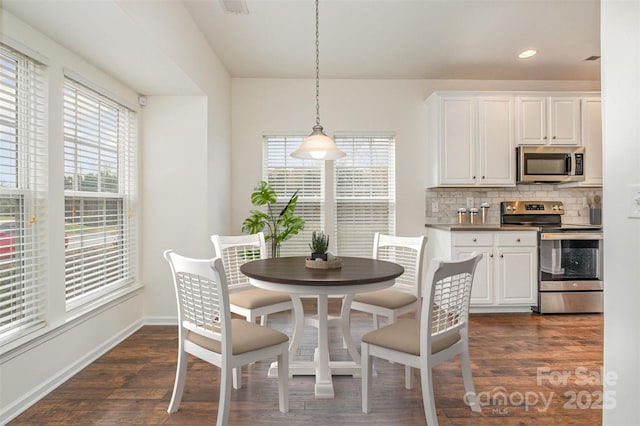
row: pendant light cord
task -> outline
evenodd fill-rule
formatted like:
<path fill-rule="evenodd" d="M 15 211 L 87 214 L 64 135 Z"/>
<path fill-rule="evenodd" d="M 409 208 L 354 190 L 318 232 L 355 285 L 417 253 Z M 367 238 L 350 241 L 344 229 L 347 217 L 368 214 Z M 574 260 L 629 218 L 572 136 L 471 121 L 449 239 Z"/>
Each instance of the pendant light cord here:
<path fill-rule="evenodd" d="M 339 149 L 334 140 L 325 134 L 320 123 L 319 88 L 320 84 L 319 71 L 319 0 L 315 0 L 316 14 L 315 13 L 316 25 L 316 31 L 315 35 L 316 39 L 316 123 L 311 133 L 291 155 L 292 157 L 307 160 L 313 160 L 332 161 L 343 157 L 347 154 Z"/>
<path fill-rule="evenodd" d="M 319 0 L 315 0 L 316 8 L 316 67 L 316 125 L 319 126 L 320 124 L 320 118 L 319 95 Z"/>

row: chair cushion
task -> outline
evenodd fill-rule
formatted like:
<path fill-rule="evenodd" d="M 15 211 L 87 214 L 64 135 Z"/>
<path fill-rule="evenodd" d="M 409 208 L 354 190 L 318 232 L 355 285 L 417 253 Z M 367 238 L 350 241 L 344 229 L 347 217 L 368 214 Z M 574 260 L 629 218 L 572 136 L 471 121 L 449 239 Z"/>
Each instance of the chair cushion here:
<path fill-rule="evenodd" d="M 417 301 L 416 296 L 411 294 L 391 289 L 389 289 L 356 294 L 352 300 L 359 302 L 391 309 L 396 309 L 408 305 Z"/>
<path fill-rule="evenodd" d="M 232 354 L 237 355 L 279 344 L 289 340 L 288 336 L 280 332 L 270 328 L 251 323 L 241 319 L 231 319 L 232 331 Z M 189 331 L 186 338 L 192 342 L 207 349 L 217 353 L 221 353 L 221 342 L 191 331 Z"/>
<path fill-rule="evenodd" d="M 234 292 L 229 294 L 229 300 L 231 305 L 233 305 L 248 309 L 255 309 L 274 304 L 290 301 L 290 296 L 286 293 L 277 292 L 256 288 L 244 290 Z"/>
<path fill-rule="evenodd" d="M 420 355 L 420 321 L 413 319 L 401 319 L 392 324 L 370 332 L 365 334 L 361 340 L 367 343 L 418 356 Z M 432 355 L 451 346 L 460 340 L 459 332 L 444 336 L 436 336 L 432 337 Z"/>

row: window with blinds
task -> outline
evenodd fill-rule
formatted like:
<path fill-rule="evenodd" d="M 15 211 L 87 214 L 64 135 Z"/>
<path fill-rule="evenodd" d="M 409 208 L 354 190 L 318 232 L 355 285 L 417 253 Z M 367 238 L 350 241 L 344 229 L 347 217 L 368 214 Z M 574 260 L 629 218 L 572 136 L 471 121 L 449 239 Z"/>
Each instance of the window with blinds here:
<path fill-rule="evenodd" d="M 102 296 L 133 282 L 135 278 L 135 264 L 136 240 L 134 207 L 136 182 L 136 117 L 135 112 L 69 78 L 65 78 L 64 89 L 64 164 L 66 249 L 65 254 L 65 283 L 67 308 L 71 309 L 94 301 Z"/>
<path fill-rule="evenodd" d="M 298 190 L 298 200 L 295 213 L 306 221 L 304 229 L 297 235 L 282 243 L 280 250 L 280 256 L 295 256 L 308 255 L 312 232 L 323 230 L 324 220 L 323 208 L 324 204 L 323 192 L 324 186 L 323 177 L 324 171 L 323 162 L 297 159 L 289 156 L 302 142 L 304 137 L 265 136 L 263 150 L 263 178 L 271 185 L 278 195 L 278 209 L 282 209 L 294 193 Z"/>
<path fill-rule="evenodd" d="M 45 100 L 46 88 L 43 65 L 5 46 L 0 44 L 0 339 L 19 335 L 36 327 L 44 325 L 44 311 L 46 304 L 46 266 L 45 237 L 47 158 Z"/>
<path fill-rule="evenodd" d="M 334 235 L 336 251 L 342 256 L 372 256 L 374 232 L 379 232 L 391 235 L 395 235 L 395 145 L 393 137 L 335 137 L 336 145 L 348 155 L 334 162 L 334 214 L 335 228 Z"/>

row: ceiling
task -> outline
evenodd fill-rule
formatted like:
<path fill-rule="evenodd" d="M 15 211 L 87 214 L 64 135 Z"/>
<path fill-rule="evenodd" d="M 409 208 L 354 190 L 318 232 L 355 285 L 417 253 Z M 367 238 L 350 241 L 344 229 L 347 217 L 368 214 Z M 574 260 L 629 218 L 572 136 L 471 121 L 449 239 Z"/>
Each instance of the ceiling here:
<path fill-rule="evenodd" d="M 378 79 L 600 80 L 600 61 L 584 61 L 587 57 L 600 54 L 600 0 L 320 0 L 320 78 Z M 195 90 L 193 84 L 134 19 L 125 12 L 122 4 L 137 0 L 3 0 L 2 7 L 141 92 L 147 94 L 188 93 Z M 315 8 L 313 0 L 246 0 L 249 15 L 225 13 L 220 0 L 181 0 L 193 21 L 233 77 L 274 78 L 311 78 L 315 76 Z M 531 59 L 519 60 L 516 54 L 526 48 L 536 48 L 539 53 Z M 152 6 L 168 0 L 147 0 L 147 8 Z"/>

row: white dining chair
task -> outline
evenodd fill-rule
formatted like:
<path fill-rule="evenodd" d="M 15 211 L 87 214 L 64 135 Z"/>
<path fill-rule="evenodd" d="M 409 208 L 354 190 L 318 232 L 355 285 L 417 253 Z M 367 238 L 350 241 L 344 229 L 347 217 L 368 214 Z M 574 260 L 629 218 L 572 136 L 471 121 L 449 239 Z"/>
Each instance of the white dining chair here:
<path fill-rule="evenodd" d="M 229 290 L 230 309 L 232 313 L 245 317 L 247 321 L 255 323 L 257 318 L 260 318 L 260 324 L 266 327 L 269 314 L 285 311 L 291 311 L 293 316 L 293 304 L 289 294 L 256 288 L 249 283 L 249 279 L 239 269 L 245 263 L 254 260 L 267 258 L 267 253 L 264 234 L 260 232 L 255 234 L 230 236 L 212 235 L 211 239 L 216 255 L 222 259 L 225 270 L 226 280 Z M 234 388 L 240 389 L 242 385 L 241 368 L 234 372 L 233 378 Z"/>
<path fill-rule="evenodd" d="M 400 277 L 396 278 L 394 285 L 388 289 L 378 291 L 356 294 L 353 299 L 351 306 L 352 310 L 367 312 L 372 314 L 374 328 L 380 328 L 379 316 L 387 317 L 389 324 L 395 322 L 398 316 L 415 311 L 417 319 L 420 311 L 423 273 L 424 254 L 427 238 L 423 236 L 413 237 L 401 237 L 375 233 L 374 237 L 373 254 L 373 259 L 386 260 L 399 264 L 404 267 L 405 271 Z"/>
<path fill-rule="evenodd" d="M 470 297 L 475 269 L 483 254 L 473 253 L 471 258 L 453 262 L 433 260 L 430 265 L 425 290 L 426 300 L 419 320 L 413 319 L 401 319 L 392 324 L 367 333 L 361 338 L 362 392 L 362 409 L 365 414 L 371 411 L 372 373 L 372 356 L 403 364 L 409 368 L 405 370 L 405 387 L 409 390 L 412 386 L 412 368 L 420 368 L 424 410 L 428 426 L 438 425 L 433 389 L 432 368 L 441 363 L 459 354 L 465 391 L 464 399 L 474 412 L 480 412 L 481 408 L 477 400 L 471 372 L 468 343 L 468 318 Z"/>
<path fill-rule="evenodd" d="M 243 316 L 250 322 L 255 322 L 259 317 L 261 325 L 266 325 L 269 314 L 285 311 L 293 311 L 293 305 L 289 294 L 256 288 L 250 284 L 248 278 L 239 269 L 244 263 L 254 260 L 267 258 L 267 252 L 263 232 L 254 234 L 231 236 L 212 235 L 211 239 L 217 256 L 221 258 L 225 267 L 227 283 L 229 287 L 231 312 Z"/>
<path fill-rule="evenodd" d="M 281 332 L 239 319 L 231 319 L 229 307 L 229 297 L 223 265 L 220 258 L 208 259 L 194 259 L 181 256 L 168 249 L 163 255 L 171 266 L 178 307 L 178 326 L 179 344 L 176 377 L 168 412 L 173 413 L 177 411 L 181 402 L 185 385 L 188 359 L 188 353 L 221 368 L 220 392 L 217 421 L 218 426 L 227 425 L 230 400 L 232 370 L 246 364 L 269 358 L 276 357 L 278 364 L 279 396 L 279 408 L 281 412 L 288 412 L 289 389 L 288 384 L 288 337 Z"/>

